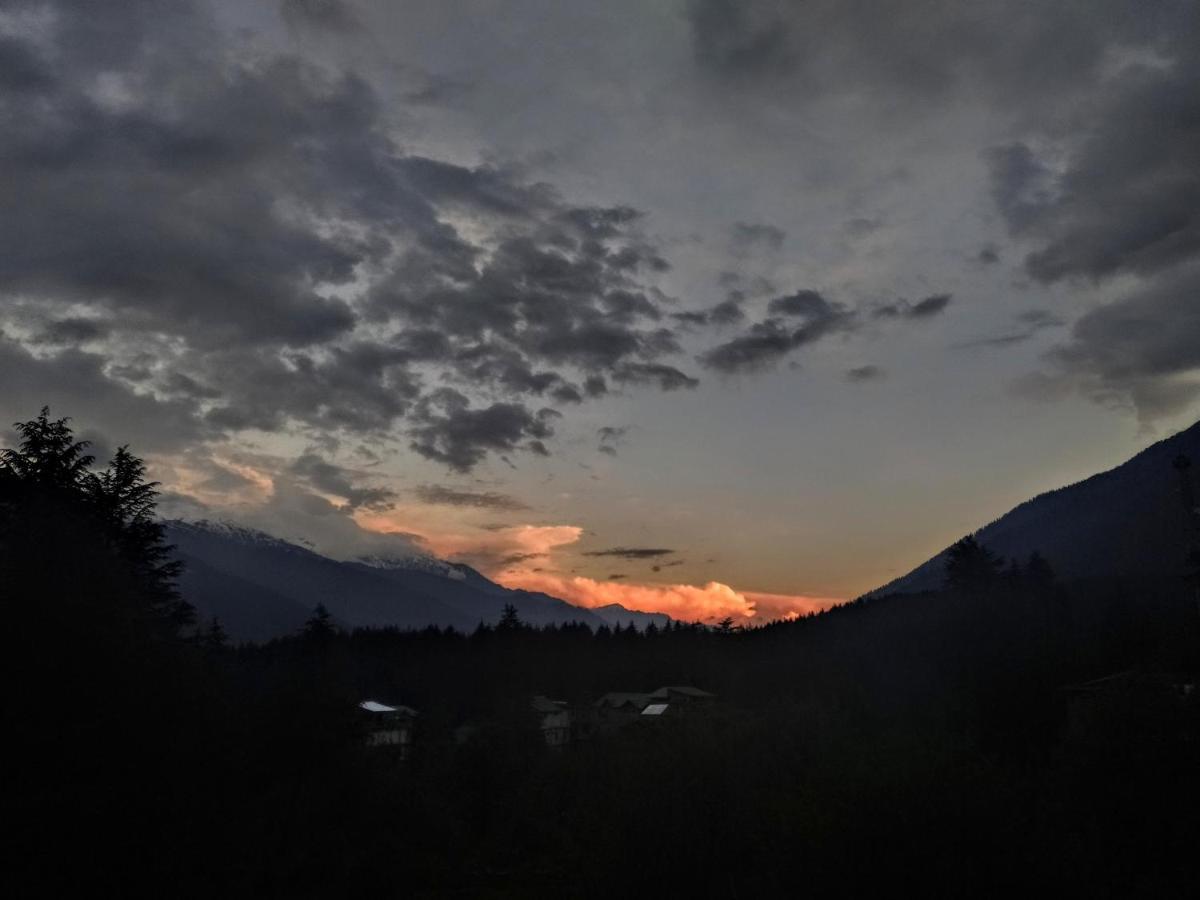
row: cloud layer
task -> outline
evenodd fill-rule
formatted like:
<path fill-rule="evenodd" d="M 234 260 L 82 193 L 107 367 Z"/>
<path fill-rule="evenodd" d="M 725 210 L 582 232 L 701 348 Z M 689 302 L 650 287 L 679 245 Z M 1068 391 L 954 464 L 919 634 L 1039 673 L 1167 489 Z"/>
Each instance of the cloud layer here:
<path fill-rule="evenodd" d="M 0 200 L 0 235 L 8 249 L 0 266 L 0 289 L 11 312 L 0 325 L 14 342 L 46 349 L 24 365 L 33 369 L 85 363 L 69 349 L 87 343 L 92 371 L 80 390 L 138 397 L 188 418 L 187 438 L 218 440 L 247 430 L 381 436 L 407 431 L 413 451 L 462 472 L 491 454 L 548 453 L 558 411 L 620 385 L 675 390 L 698 382 L 663 359 L 681 352 L 653 280 L 670 267 L 640 228 L 641 214 L 631 207 L 572 204 L 550 185 L 493 165 L 466 166 L 403 151 L 395 117 L 372 85 L 353 72 L 237 43 L 200 2 L 110 3 L 104 11 L 49 0 L 18 4 L 6 17 L 3 38 L 0 173 L 9 188 Z M 297 28 L 354 29 L 357 18 L 343 3 L 285 3 L 287 22 Z"/>

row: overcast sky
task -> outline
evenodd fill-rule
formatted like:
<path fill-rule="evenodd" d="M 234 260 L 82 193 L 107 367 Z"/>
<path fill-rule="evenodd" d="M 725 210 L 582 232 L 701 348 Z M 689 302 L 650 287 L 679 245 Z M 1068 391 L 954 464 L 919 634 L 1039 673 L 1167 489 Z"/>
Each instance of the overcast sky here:
<path fill-rule="evenodd" d="M 616 601 L 690 618 L 798 613 L 877 587 L 1031 495 L 1101 471 L 1197 419 L 1200 394 L 1200 3 L 1147 0 L 1031 2 L 831 0 L 260 0 L 115 0 L 103 3 L 0 1 L 0 422 L 29 418 L 46 403 L 107 452 L 124 442 L 150 461 L 172 515 L 236 519 L 340 556 L 421 549 L 469 561 L 505 584 L 546 590 L 585 605 Z"/>

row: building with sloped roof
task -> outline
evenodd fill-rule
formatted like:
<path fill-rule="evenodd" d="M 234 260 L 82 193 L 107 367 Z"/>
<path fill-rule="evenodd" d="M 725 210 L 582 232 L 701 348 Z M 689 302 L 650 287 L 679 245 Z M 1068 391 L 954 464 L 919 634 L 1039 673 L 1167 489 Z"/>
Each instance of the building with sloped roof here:
<path fill-rule="evenodd" d="M 683 704 L 716 700 L 716 695 L 693 686 L 667 686 L 659 688 L 648 695 L 651 701 Z"/>
<path fill-rule="evenodd" d="M 407 760 L 411 754 L 415 720 L 418 714 L 416 710 L 406 706 L 385 704 L 375 700 L 364 700 L 358 705 L 363 724 L 367 747 L 389 749 L 395 752 L 401 760 Z"/>

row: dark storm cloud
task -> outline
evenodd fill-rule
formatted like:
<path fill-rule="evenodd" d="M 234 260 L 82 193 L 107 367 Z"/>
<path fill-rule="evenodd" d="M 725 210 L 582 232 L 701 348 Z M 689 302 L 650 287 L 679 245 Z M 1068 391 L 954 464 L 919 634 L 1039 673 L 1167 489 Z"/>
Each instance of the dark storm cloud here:
<path fill-rule="evenodd" d="M 613 370 L 612 375 L 613 380 L 623 384 L 641 385 L 646 384 L 656 385 L 663 391 L 695 388 L 699 383 L 698 379 L 687 375 L 678 369 L 668 365 L 652 363 L 623 363 Z"/>
<path fill-rule="evenodd" d="M 943 0 L 921 3 L 869 0 L 690 0 L 688 11 L 695 62 L 703 73 L 737 88 L 752 90 L 779 89 L 795 102 L 839 92 L 878 97 L 888 103 L 967 93 L 996 104 L 1012 104 L 1026 109 L 1041 104 L 1056 104 L 1072 92 L 1093 85 L 1114 45 L 1138 46 L 1194 15 L 1194 7 L 1185 0 L 1156 4 L 1150 13 L 1145 5 L 1127 0 L 1066 0 L 1052 4 L 980 4 Z"/>
<path fill-rule="evenodd" d="M 1195 257 L 1200 251 L 1200 166 L 1200 51 L 1194 49 L 1165 68 L 1145 67 L 1126 76 L 1100 103 L 1091 120 L 1070 138 L 1065 162 L 1056 168 L 1023 142 L 1010 144 L 989 152 L 994 197 L 1013 235 L 1034 244 L 1024 263 L 1031 276 L 1045 283 L 1071 277 L 1098 279 L 1123 272 L 1151 274 Z"/>
<path fill-rule="evenodd" d="M 700 326 L 707 325 L 710 320 L 710 313 L 703 311 L 685 311 L 683 312 L 671 313 L 670 317 L 683 325 L 694 326 Z"/>
<path fill-rule="evenodd" d="M 671 313 L 669 317 L 690 330 L 705 326 L 721 327 L 741 322 L 746 317 L 741 305 L 745 298 L 744 293 L 733 291 L 727 299 L 706 309 Z"/>
<path fill-rule="evenodd" d="M 930 319 L 944 311 L 952 301 L 953 296 L 949 294 L 940 294 L 927 297 L 915 303 L 911 303 L 902 299 L 895 302 L 878 306 L 872 311 L 872 316 L 876 318 L 903 318 L 913 320 Z"/>
<path fill-rule="evenodd" d="M 60 345 L 75 345 L 102 339 L 110 333 L 111 327 L 107 322 L 81 317 L 67 317 L 50 322 L 33 337 L 33 343 Z"/>
<path fill-rule="evenodd" d="M 947 294 L 928 296 L 914 304 L 907 310 L 906 315 L 910 318 L 922 319 L 932 317 L 944 311 L 951 301 L 953 296 Z"/>
<path fill-rule="evenodd" d="M 709 321 L 718 325 L 736 324 L 746 317 L 739 301 L 731 298 L 721 302 L 712 307 L 708 314 Z"/>
<path fill-rule="evenodd" d="M 661 548 L 639 548 L 617 547 L 598 551 L 590 551 L 583 553 L 584 556 L 595 557 L 616 557 L 631 560 L 637 560 L 657 558 L 673 554 L 676 550 Z"/>
<path fill-rule="evenodd" d="M 233 430 L 254 428 L 266 431 L 284 430 L 292 421 L 335 432 L 340 430 L 364 434 L 384 434 L 406 414 L 419 394 L 419 382 L 405 366 L 408 354 L 377 343 L 360 342 L 328 349 L 319 354 L 300 352 L 280 353 L 257 349 L 190 355 L 180 362 L 197 381 L 218 392 L 221 398 L 207 413 L 207 420 L 220 427 Z"/>
<path fill-rule="evenodd" d="M 395 491 L 380 487 L 366 487 L 356 482 L 355 475 L 343 468 L 331 463 L 314 453 L 306 453 L 299 457 L 290 468 L 292 474 L 305 480 L 312 487 L 320 491 L 342 497 L 350 510 L 362 508 L 378 510 L 390 509 L 396 496 Z"/>
<path fill-rule="evenodd" d="M 481 461 L 488 452 L 508 453 L 522 446 L 540 456 L 547 452 L 543 442 L 554 434 L 553 421 L 561 415 L 548 407 L 532 412 L 520 403 L 495 403 L 486 407 L 472 409 L 467 396 L 448 388 L 440 388 L 421 400 L 414 411 L 411 448 L 424 457 L 441 462 L 458 471 L 467 472 Z"/>
<path fill-rule="evenodd" d="M 817 291 L 801 290 L 791 294 L 773 298 L 767 305 L 768 318 L 753 324 L 741 334 L 702 353 L 697 359 L 706 367 L 727 374 L 752 372 L 768 368 L 798 349 L 836 334 L 849 334 L 861 328 L 862 317 L 859 311 L 829 300 Z M 876 307 L 871 312 L 872 317 L 922 321 L 933 317 L 945 310 L 953 298 L 949 294 L 930 295 L 914 304 L 904 300 Z"/>
<path fill-rule="evenodd" d="M 821 318 L 826 318 L 837 315 L 836 310 L 817 292 L 809 290 L 802 290 L 793 294 L 772 299 L 768 305 L 768 312 L 773 315 Z"/>
<path fill-rule="evenodd" d="M 78 429 L 101 430 L 110 443 L 114 440 L 131 443 L 139 452 L 175 451 L 211 436 L 211 432 L 195 420 L 195 404 L 185 400 L 162 401 L 146 394 L 136 393 L 123 383 L 109 376 L 102 356 L 71 348 L 49 358 L 36 358 L 19 344 L 0 335 L 0 379 L 5 407 L 20 418 L 30 418 L 45 404 L 57 415 L 73 416 Z"/>
<path fill-rule="evenodd" d="M 521 511 L 531 509 L 528 505 L 507 494 L 489 491 L 469 491 L 455 489 L 440 485 L 425 484 L 417 487 L 414 492 L 420 502 L 430 505 L 438 505 L 507 511 Z"/>
<path fill-rule="evenodd" d="M 771 316 L 753 325 L 744 333 L 705 352 L 698 357 L 702 365 L 726 374 L 755 371 L 767 368 L 793 351 L 837 332 L 851 331 L 856 325 L 856 314 L 839 304 L 829 302 L 816 291 L 802 290 L 793 294 L 775 298 L 767 304 Z"/>
<path fill-rule="evenodd" d="M 795 332 L 776 319 L 769 319 L 751 326 L 748 332 L 703 353 L 699 358 L 702 365 L 726 373 L 753 371 L 767 367 L 799 346 L 793 336 Z"/>
<path fill-rule="evenodd" d="M 618 448 L 623 442 L 630 429 L 626 426 L 605 426 L 597 429 L 597 437 L 598 441 L 597 450 L 602 453 L 615 457 L 618 453 Z"/>
<path fill-rule="evenodd" d="M 899 122 L 930 116 L 932 110 L 986 109 L 993 127 L 1009 136 L 982 150 L 991 175 L 992 198 L 1031 278 L 1040 283 L 1093 282 L 1120 275 L 1141 278 L 1128 299 L 1081 318 L 1073 341 L 1059 354 L 1057 381 L 1072 380 L 1102 399 L 1134 402 L 1143 418 L 1179 408 L 1191 391 L 1175 366 L 1159 367 L 1171 333 L 1167 320 L 1157 326 L 1130 311 L 1156 304 L 1163 314 L 1184 315 L 1168 298 L 1186 290 L 1170 273 L 1200 258 L 1200 20 L 1192 0 L 1167 0 L 1149 5 L 1128 0 L 1068 0 L 1051 4 L 977 4 L 943 0 L 921 3 L 830 0 L 791 3 L 774 0 L 693 0 L 687 8 L 698 70 L 740 104 L 748 97 L 801 108 L 841 96 L 872 105 L 878 115 Z M 783 329 L 764 322 L 738 340 L 710 352 L 708 362 L 726 370 L 755 366 L 784 355 L 789 340 Z M 1006 346 L 1026 342 L 1044 325 L 1024 321 L 1011 333 L 982 339 L 970 345 Z M 877 317 L 920 317 L 920 305 L 892 304 L 875 309 Z M 988 244 L 975 257 L 979 266 L 998 263 L 1000 252 Z M 1130 329 L 1119 336 L 1111 324 L 1120 318 Z M 1183 315 L 1181 331 L 1190 340 L 1189 319 Z"/>
<path fill-rule="evenodd" d="M 53 301 L 100 303 L 121 314 L 133 328 L 166 329 L 200 343 L 282 342 L 299 345 L 323 341 L 348 329 L 354 320 L 346 303 L 316 295 L 315 285 L 345 282 L 370 251 L 361 242 L 342 233 L 318 234 L 312 215 L 355 215 L 350 181 L 332 173 L 364 165 L 373 181 L 383 173 L 382 144 L 369 133 L 377 110 L 367 87 L 350 77 L 325 77 L 290 59 L 220 71 L 201 57 L 206 29 L 179 36 L 165 12 L 160 46 L 150 40 L 145 22 L 120 39 L 131 55 L 116 72 L 92 69 L 88 53 L 69 55 L 76 30 L 94 28 L 95 13 L 73 6 L 58 10 L 62 78 L 36 97 L 9 94 L 0 107 L 6 137 L 0 159 L 8 188 L 0 199 L 0 235 L 9 249 L 0 265 L 0 291 Z M 117 25 L 136 11 L 130 3 L 105 7 Z M 366 131 L 367 141 L 345 139 L 345 131 Z"/>
<path fill-rule="evenodd" d="M 1034 388 L 1048 380 L 1073 386 L 1101 401 L 1131 403 L 1144 421 L 1182 412 L 1200 396 L 1200 297 L 1200 263 L 1194 262 L 1131 292 L 1124 299 L 1096 308 L 1079 319 L 1071 329 L 1071 339 L 1053 349 L 1048 357 L 1055 368 L 1050 374 L 1025 385 Z"/>
<path fill-rule="evenodd" d="M 165 5 L 138 0 L 94 6 L 47 0 L 26 6 L 49 13 L 45 30 L 0 37 L 0 175 L 7 189 L 0 193 L 0 295 L 42 306 L 48 323 L 33 338 L 48 346 L 97 342 L 96 378 L 119 372 L 140 389 L 181 398 L 175 409 L 193 421 L 182 433 L 220 435 L 252 428 L 381 436 L 411 426 L 413 448 L 454 468 L 470 468 L 490 452 L 548 452 L 551 414 L 525 409 L 529 396 L 569 405 L 606 393 L 609 380 L 670 390 L 697 382 L 661 360 L 681 350 L 652 279 L 670 267 L 641 229 L 641 213 L 629 207 L 570 204 L 549 184 L 524 182 L 514 171 L 494 166 L 464 166 L 400 151 L 378 94 L 362 78 L 283 54 L 239 52 L 202 3 L 177 0 Z M 291 27 L 345 32 L 357 23 L 351 5 L 333 0 L 287 0 L 281 11 Z M 499 394 L 507 401 L 476 407 L 445 403 L 446 394 L 422 395 L 432 375 L 463 391 Z M 89 395 L 85 379 L 76 386 L 74 407 Z"/>
<path fill-rule="evenodd" d="M 446 362 L 468 381 L 536 393 L 559 388 L 560 397 L 574 401 L 581 393 L 563 369 L 589 378 L 679 352 L 674 333 L 656 324 L 662 317 L 657 294 L 637 281 L 638 273 L 658 268 L 657 255 L 633 236 L 617 250 L 606 246 L 637 220 L 630 211 L 574 208 L 557 212 L 552 223 L 534 226 L 527 235 L 503 240 L 478 269 L 472 263 L 447 269 L 444 258 L 408 257 L 371 294 L 376 312 L 410 325 L 440 332 L 448 343 Z M 534 365 L 559 367 L 534 371 Z"/>
<path fill-rule="evenodd" d="M 1101 402 L 1132 404 L 1144 422 L 1183 411 L 1198 395 L 1193 379 L 1198 364 L 1193 347 L 1200 343 L 1196 322 L 1197 262 L 1200 257 L 1200 116 L 1200 20 L 1194 4 L 1162 3 L 1141 19 L 1140 34 L 1123 21 L 1126 38 L 1109 49 L 1127 56 L 1073 115 L 1031 123 L 1026 136 L 990 149 L 985 155 L 991 173 L 993 198 L 1013 239 L 1025 250 L 1024 269 L 1038 282 L 1081 281 L 1088 284 L 1117 276 L 1135 276 L 1139 280 L 1122 299 L 1090 311 L 1074 323 L 1072 339 L 1052 353 L 1055 373 L 1031 376 L 1024 388 L 1039 396 L 1063 384 L 1077 387 Z M 1020 342 L 1053 323 L 1030 320 L 1023 331 L 990 340 L 995 345 Z"/>
<path fill-rule="evenodd" d="M 858 367 L 852 368 L 846 371 L 845 376 L 848 381 L 856 383 L 878 380 L 884 377 L 884 371 L 879 367 L 875 365 L 865 365 Z"/>

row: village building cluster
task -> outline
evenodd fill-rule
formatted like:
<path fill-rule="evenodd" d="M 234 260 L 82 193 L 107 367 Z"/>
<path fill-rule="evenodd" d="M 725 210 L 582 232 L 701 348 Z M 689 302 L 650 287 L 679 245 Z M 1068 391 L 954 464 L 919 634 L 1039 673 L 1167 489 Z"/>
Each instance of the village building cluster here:
<path fill-rule="evenodd" d="M 604 734 L 644 723 L 648 725 L 685 716 L 698 714 L 716 704 L 717 695 L 693 686 L 663 686 L 651 692 L 609 692 L 590 704 L 575 704 L 538 695 L 531 698 L 530 707 L 537 719 L 539 729 L 546 746 L 557 749 Z M 402 760 L 408 759 L 412 751 L 417 711 L 402 705 L 390 705 L 374 700 L 364 700 L 358 705 L 367 747 L 391 750 Z M 467 741 L 478 729 L 466 723 L 455 730 L 455 740 L 460 743 Z"/>

